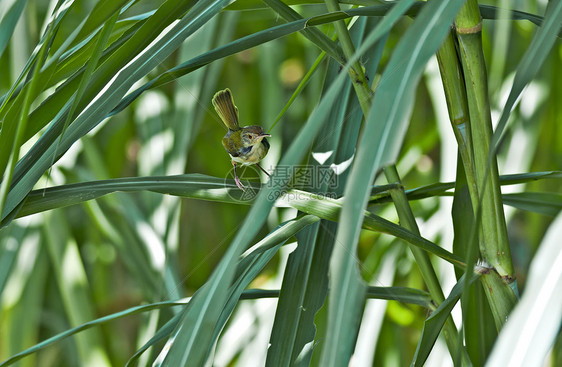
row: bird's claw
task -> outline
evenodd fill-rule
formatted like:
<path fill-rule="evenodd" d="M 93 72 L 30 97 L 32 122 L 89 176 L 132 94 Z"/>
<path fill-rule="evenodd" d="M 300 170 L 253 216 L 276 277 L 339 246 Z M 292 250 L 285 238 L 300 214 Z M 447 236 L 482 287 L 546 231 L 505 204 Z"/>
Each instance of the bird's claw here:
<path fill-rule="evenodd" d="M 237 169 L 237 166 L 235 162 L 233 161 L 234 170 L 235 182 L 238 188 L 242 190 L 244 192 L 246 191 L 239 178 L 238 177 L 236 167 Z"/>
<path fill-rule="evenodd" d="M 235 177 L 235 182 L 238 188 L 245 192 L 246 191 L 244 187 L 238 177 Z"/>

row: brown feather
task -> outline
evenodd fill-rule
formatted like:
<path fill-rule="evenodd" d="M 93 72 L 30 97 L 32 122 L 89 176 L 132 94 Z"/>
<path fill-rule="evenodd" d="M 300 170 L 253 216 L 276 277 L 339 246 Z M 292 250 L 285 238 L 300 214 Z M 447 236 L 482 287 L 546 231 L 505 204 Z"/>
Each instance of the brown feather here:
<path fill-rule="evenodd" d="M 221 119 L 228 129 L 235 131 L 240 129 L 239 123 L 238 110 L 234 103 L 232 95 L 229 89 L 227 89 L 217 92 L 212 99 L 212 103 L 217 113 Z"/>

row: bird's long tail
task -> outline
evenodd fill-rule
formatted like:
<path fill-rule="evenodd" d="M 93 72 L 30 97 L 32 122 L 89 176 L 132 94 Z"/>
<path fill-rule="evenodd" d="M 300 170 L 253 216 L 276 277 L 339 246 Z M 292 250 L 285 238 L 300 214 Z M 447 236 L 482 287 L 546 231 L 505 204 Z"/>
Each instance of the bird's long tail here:
<path fill-rule="evenodd" d="M 234 103 L 234 101 L 230 90 L 228 88 L 218 92 L 214 95 L 212 99 L 212 103 L 217 113 L 221 119 L 228 129 L 236 131 L 240 129 L 239 125 L 238 114 L 238 110 Z"/>

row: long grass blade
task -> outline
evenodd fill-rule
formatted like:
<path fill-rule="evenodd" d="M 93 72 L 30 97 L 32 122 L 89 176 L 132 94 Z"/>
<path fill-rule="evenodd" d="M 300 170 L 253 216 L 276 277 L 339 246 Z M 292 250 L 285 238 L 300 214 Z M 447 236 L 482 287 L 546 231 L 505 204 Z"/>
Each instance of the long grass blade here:
<path fill-rule="evenodd" d="M 346 245 L 336 246 L 332 262 L 332 291 L 330 299 L 329 331 L 322 359 L 323 366 L 337 366 L 347 364 L 352 352 L 359 319 L 363 305 L 365 287 L 359 275 L 354 255 L 364 212 L 358 209 L 366 207 L 371 185 L 376 173 L 383 165 L 394 162 L 401 146 L 416 83 L 427 61 L 435 52 L 445 37 L 456 14 L 462 5 L 463 1 L 453 1 L 445 3 L 433 1 L 424 8 L 398 44 L 389 63 L 390 66 L 383 75 L 372 103 L 371 110 L 345 192 L 345 200 L 340 217 L 340 226 L 335 242 Z M 411 3 L 403 0 L 389 13 L 387 17 L 409 7 Z"/>
<path fill-rule="evenodd" d="M 497 150 L 505 131 L 510 114 L 523 90 L 529 84 L 540 69 L 555 43 L 558 35 L 562 28 L 562 2 L 550 2 L 546 10 L 544 21 L 526 51 L 518 66 L 514 81 L 497 126 L 492 138 L 491 145 L 490 156 L 494 155 Z"/>
<path fill-rule="evenodd" d="M 27 0 L 15 0 L 11 5 L 2 18 L 0 22 L 0 58 L 5 50 L 14 31 L 16 25 L 20 17 L 27 2 Z"/>
<path fill-rule="evenodd" d="M 73 122 L 60 142 L 60 146 L 51 144 L 40 154 L 32 149 L 28 154 L 36 154 L 36 161 L 24 171 L 26 172 L 8 195 L 5 213 L 14 209 L 46 170 L 50 165 L 55 151 L 64 152 L 69 149 L 71 145 L 103 120 L 134 83 L 160 63 L 162 59 L 169 55 L 182 44 L 183 40 L 220 11 L 221 7 L 226 1 L 212 3 L 209 7 L 205 7 L 205 3 L 200 2 L 170 30 L 167 36 L 162 38 L 120 72 L 118 76 L 101 96 L 94 102 Z"/>
<path fill-rule="evenodd" d="M 462 295 L 465 281 L 465 275 L 463 275 L 452 289 L 448 297 L 439 306 L 424 323 L 421 337 L 418 343 L 414 357 L 412 362 L 412 366 L 423 366 L 433 348 L 434 344 L 453 308 Z M 477 276 L 473 276 L 469 281 L 471 285 L 477 279 Z"/>

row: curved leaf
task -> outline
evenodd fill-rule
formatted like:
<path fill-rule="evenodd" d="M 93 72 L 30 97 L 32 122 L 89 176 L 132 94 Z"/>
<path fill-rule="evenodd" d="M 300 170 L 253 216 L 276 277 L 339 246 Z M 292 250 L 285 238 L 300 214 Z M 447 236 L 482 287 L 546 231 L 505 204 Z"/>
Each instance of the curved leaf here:
<path fill-rule="evenodd" d="M 464 2 L 459 0 L 446 2 L 432 1 L 425 6 L 398 44 L 380 81 L 371 106 L 370 111 L 345 192 L 345 200 L 340 216 L 340 225 L 335 242 L 343 245 L 335 247 L 331 273 L 332 289 L 330 296 L 330 312 L 326 345 L 323 351 L 322 362 L 323 366 L 336 366 L 347 365 L 351 356 L 358 327 L 359 318 L 363 307 L 365 287 L 358 273 L 355 257 L 349 255 L 355 253 L 362 220 L 375 173 L 384 165 L 395 161 L 405 133 L 415 87 L 427 61 L 435 53 L 447 34 L 455 16 Z M 385 18 L 406 9 L 413 3 L 407 1 L 400 1 Z"/>

